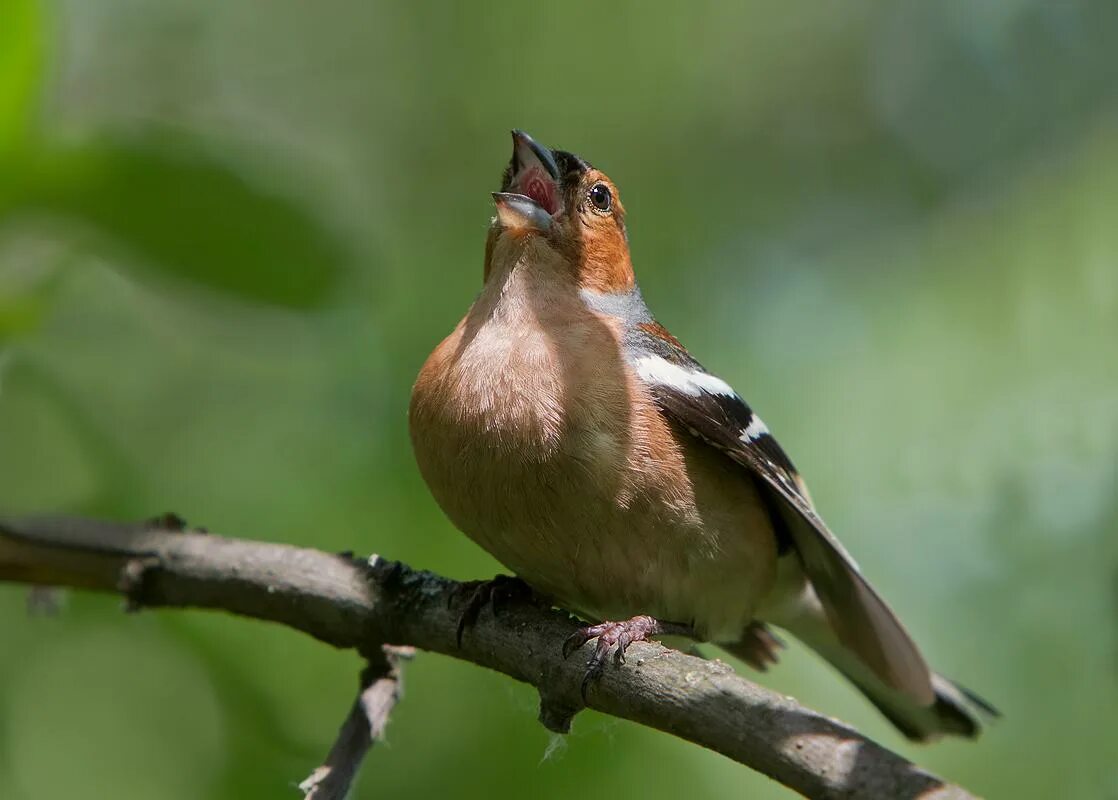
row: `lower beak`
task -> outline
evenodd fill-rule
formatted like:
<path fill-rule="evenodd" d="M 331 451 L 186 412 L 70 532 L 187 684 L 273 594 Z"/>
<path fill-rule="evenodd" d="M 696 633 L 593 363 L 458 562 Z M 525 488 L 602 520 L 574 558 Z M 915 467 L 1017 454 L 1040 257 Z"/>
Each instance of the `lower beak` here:
<path fill-rule="evenodd" d="M 524 195 L 512 193 L 496 192 L 492 195 L 496 204 L 498 220 L 506 228 L 514 230 L 534 230 L 540 232 L 547 232 L 552 226 L 552 217 L 548 212 L 532 199 Z"/>

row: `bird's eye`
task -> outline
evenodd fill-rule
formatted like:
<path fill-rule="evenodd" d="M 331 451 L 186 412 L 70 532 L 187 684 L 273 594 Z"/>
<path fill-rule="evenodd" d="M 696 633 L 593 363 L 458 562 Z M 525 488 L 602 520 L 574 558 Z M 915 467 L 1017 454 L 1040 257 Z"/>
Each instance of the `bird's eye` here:
<path fill-rule="evenodd" d="M 588 196 L 590 201 L 594 208 L 600 212 L 607 212 L 611 209 L 612 203 L 612 195 L 610 190 L 604 183 L 596 183 L 589 191 Z"/>

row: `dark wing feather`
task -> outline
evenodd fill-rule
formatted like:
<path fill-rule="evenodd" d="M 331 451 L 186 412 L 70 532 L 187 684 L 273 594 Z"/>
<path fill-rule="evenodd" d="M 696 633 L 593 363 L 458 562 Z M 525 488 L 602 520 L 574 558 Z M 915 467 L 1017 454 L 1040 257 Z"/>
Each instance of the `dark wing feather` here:
<path fill-rule="evenodd" d="M 894 614 L 861 574 L 855 562 L 818 516 L 791 461 L 737 393 L 706 390 L 712 383 L 709 374 L 675 343 L 659 338 L 636 358 L 636 365 L 662 411 L 678 425 L 719 450 L 749 471 L 776 512 L 793 545 L 841 643 L 859 657 L 882 681 L 925 705 L 935 700 L 930 673 L 921 653 Z M 660 358 L 676 368 L 690 370 L 698 379 L 693 385 L 675 380 L 658 380 L 655 369 L 640 369 L 648 358 Z"/>

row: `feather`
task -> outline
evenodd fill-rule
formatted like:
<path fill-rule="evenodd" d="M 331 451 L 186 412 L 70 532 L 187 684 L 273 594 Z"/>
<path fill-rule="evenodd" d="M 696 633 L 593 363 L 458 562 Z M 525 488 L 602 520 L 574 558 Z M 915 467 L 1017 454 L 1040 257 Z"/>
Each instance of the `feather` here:
<path fill-rule="evenodd" d="M 638 374 L 647 382 L 659 407 L 681 427 L 719 450 L 746 469 L 773 502 L 782 529 L 787 532 L 841 644 L 850 650 L 885 684 L 922 705 L 931 705 L 936 698 L 930 670 L 920 652 L 893 612 L 862 575 L 856 563 L 816 513 L 795 467 L 760 419 L 727 384 L 706 371 L 675 342 L 646 332 L 647 346 L 634 349 L 630 356 Z"/>

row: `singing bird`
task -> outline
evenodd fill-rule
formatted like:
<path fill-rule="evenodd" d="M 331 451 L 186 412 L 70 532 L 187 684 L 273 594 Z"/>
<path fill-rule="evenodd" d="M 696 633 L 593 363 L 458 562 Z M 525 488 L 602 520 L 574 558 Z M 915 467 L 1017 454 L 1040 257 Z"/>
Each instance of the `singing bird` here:
<path fill-rule="evenodd" d="M 429 356 L 414 385 L 409 412 L 412 445 L 422 475 L 448 519 L 541 596 L 598 624 L 588 625 L 566 643 L 565 653 L 597 638 L 588 675 L 600 670 L 610 651 L 620 659 L 630 642 L 667 633 L 715 643 L 760 669 L 776 661 L 779 642 L 767 625 L 786 630 L 815 650 L 855 684 L 907 737 L 922 741 L 946 734 L 974 737 L 980 729 L 979 713 L 997 713 L 979 697 L 930 670 L 916 644 L 817 513 L 803 481 L 764 423 L 726 382 L 705 370 L 653 316 L 641 296 L 631 263 L 625 214 L 616 185 L 601 171 L 573 153 L 545 148 L 521 131 L 513 131 L 513 157 L 504 173 L 485 247 L 484 286 L 463 319 Z"/>

